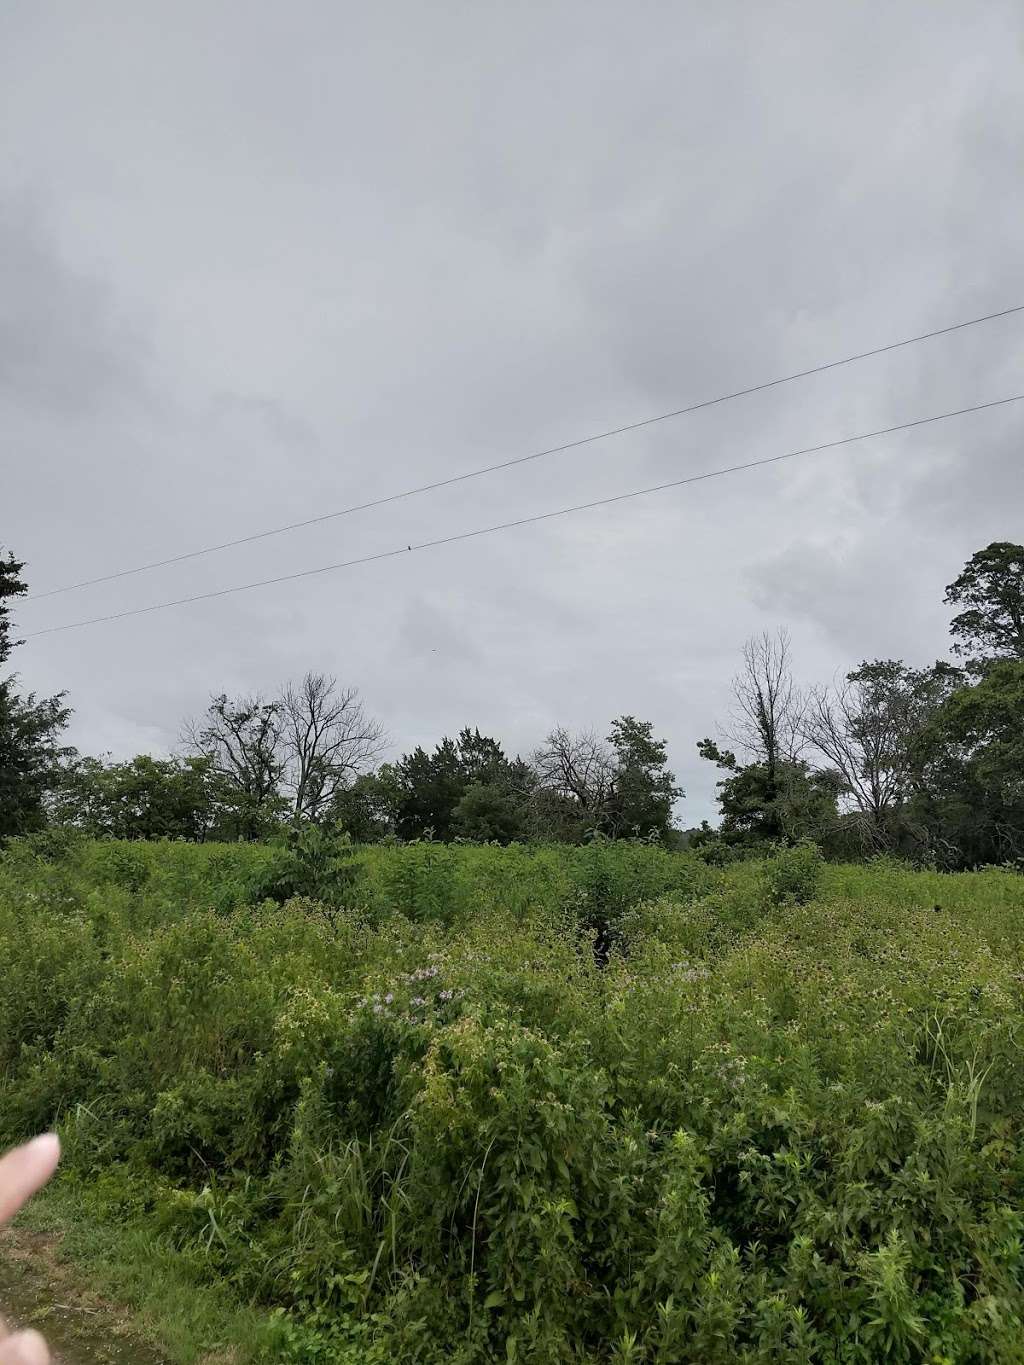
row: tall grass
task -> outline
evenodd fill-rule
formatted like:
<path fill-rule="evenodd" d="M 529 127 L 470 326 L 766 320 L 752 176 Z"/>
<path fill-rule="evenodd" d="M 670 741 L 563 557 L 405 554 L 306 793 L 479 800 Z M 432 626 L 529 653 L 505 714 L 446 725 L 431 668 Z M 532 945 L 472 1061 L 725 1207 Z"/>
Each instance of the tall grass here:
<path fill-rule="evenodd" d="M 1020 1360 L 1024 1307 L 1022 878 L 1007 872 L 933 876 L 891 864 L 828 868 L 806 849 L 718 872 L 687 856 L 630 846 L 563 849 L 402 847 L 358 850 L 340 902 L 260 900 L 281 872 L 273 849 L 87 844 L 59 851 L 15 846 L 0 864 L 2 1118 L 10 1139 L 57 1121 L 73 1168 L 99 1199 L 145 1220 L 194 1273 L 281 1312 L 278 1357 L 286 1360 L 807 1362 Z M 609 929 L 607 961 L 593 946 L 601 927 Z"/>

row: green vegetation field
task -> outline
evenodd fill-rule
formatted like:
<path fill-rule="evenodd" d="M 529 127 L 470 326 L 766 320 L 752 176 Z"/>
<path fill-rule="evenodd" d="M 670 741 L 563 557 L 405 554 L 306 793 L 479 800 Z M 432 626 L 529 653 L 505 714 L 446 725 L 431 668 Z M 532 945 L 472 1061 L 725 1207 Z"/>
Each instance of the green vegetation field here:
<path fill-rule="evenodd" d="M 325 902 L 288 896 L 303 880 L 278 851 L 256 846 L 95 843 L 45 837 L 11 844 L 0 862 L 2 1121 L 8 1141 L 57 1123 L 68 1147 L 64 1188 L 97 1227 L 119 1226 L 197 1286 L 211 1286 L 265 1323 L 252 1354 L 293 1362 L 799 1362 L 1024 1360 L 1024 960 L 1024 876 L 997 870 L 947 876 L 895 865 L 823 866 L 808 847 L 718 870 L 690 855 L 626 844 L 571 848 L 380 846 L 326 860 L 316 873 Z"/>

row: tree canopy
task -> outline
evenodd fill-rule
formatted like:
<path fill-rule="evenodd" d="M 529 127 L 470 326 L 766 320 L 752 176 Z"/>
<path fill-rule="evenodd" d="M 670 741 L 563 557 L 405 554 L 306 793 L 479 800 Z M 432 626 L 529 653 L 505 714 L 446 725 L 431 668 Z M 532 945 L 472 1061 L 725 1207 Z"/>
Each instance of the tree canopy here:
<path fill-rule="evenodd" d="M 16 674 L 0 678 L 0 840 L 39 829 L 46 822 L 45 800 L 60 782 L 62 767 L 74 751 L 60 740 L 71 714 L 62 693 L 46 699 L 19 692 Z M 28 591 L 23 576 L 24 565 L 9 552 L 0 554 L 0 666 L 7 662 L 17 642 L 13 638 L 12 603 Z"/>
<path fill-rule="evenodd" d="M 954 638 L 953 651 L 968 661 L 968 666 L 976 671 L 995 661 L 1007 659 L 1024 659 L 1024 545 L 1010 542 L 993 542 L 974 554 L 958 577 L 946 589 L 945 602 L 964 608 L 952 620 L 950 630 Z"/>
<path fill-rule="evenodd" d="M 472 725 L 382 763 L 387 737 L 354 686 L 312 670 L 271 695 L 215 693 L 204 715 L 186 725 L 181 754 L 112 761 L 78 756 L 61 740 L 70 714 L 63 695 L 44 699 L 19 691 L 17 675 L 0 676 L 0 839 L 38 829 L 49 819 L 105 838 L 260 839 L 286 831 L 295 840 L 337 829 L 358 843 L 383 839 L 493 842 L 643 839 L 678 848 L 687 838 L 713 856 L 733 857 L 767 843 L 813 841 L 835 857 L 892 853 L 951 868 L 1024 860 L 1024 545 L 996 540 L 974 554 L 946 590 L 945 601 L 957 609 L 950 623 L 952 661 L 921 665 L 898 658 L 866 659 L 827 686 L 798 684 L 792 642 L 786 629 L 758 632 L 743 645 L 718 737 L 698 743 L 700 756 L 717 766 L 720 827 L 682 833 L 673 822 L 682 793 L 653 722 L 626 712 L 601 729 L 555 724 L 528 757 L 510 756 L 499 739 Z M 13 608 L 25 594 L 24 565 L 9 551 L 0 553 L 0 667 L 16 648 Z"/>

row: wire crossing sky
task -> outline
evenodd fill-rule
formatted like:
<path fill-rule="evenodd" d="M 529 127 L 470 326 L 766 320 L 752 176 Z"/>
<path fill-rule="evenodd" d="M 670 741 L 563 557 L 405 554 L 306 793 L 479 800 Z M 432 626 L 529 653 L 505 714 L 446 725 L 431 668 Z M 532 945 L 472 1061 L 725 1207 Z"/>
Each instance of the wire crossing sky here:
<path fill-rule="evenodd" d="M 542 459 L 778 387 L 851 364 L 1022 312 L 1024 303 L 965 320 L 737 390 L 568 442 L 432 482 L 405 489 L 376 499 L 179 554 L 26 596 L 25 601 L 42 599 L 162 568 L 386 505 L 415 496 L 445 488 Z"/>
<path fill-rule="evenodd" d="M 742 463 L 537 514 L 322 566 L 115 613 L 30 632 L 24 638 L 29 639 L 114 621 L 328 573 L 493 534 L 639 498 L 701 482 L 772 465 L 801 457 L 832 450 L 876 437 L 891 434 L 1022 401 L 1022 393 L 1003 398 L 870 431 L 752 461 Z"/>

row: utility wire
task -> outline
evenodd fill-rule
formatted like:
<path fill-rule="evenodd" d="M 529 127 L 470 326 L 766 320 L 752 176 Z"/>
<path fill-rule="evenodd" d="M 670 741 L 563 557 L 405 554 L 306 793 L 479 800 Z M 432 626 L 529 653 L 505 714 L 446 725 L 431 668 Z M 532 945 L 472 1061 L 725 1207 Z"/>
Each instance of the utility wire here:
<path fill-rule="evenodd" d="M 28 633 L 24 638 L 29 639 L 140 615 L 323 574 L 472 539 L 646 496 L 672 489 L 843 447 L 853 443 L 926 425 L 1024 400 L 1022 393 L 964 408 L 850 436 L 821 444 L 701 473 L 558 509 L 314 568 L 52 627 Z"/>
<path fill-rule="evenodd" d="M 1024 311 L 1022 304 L 901 340 L 705 400 L 674 410 L 548 448 L 337 510 L 198 549 L 29 595 L 23 601 L 36 600 L 85 588 L 165 567 L 382 506 L 532 462 L 747 396 L 755 394 L 862 360 Z"/>

